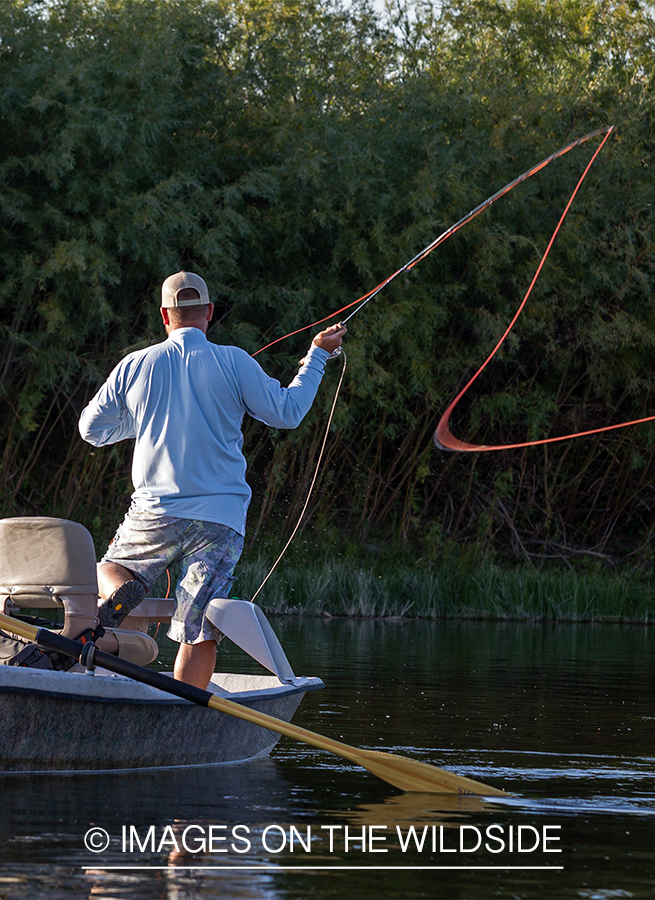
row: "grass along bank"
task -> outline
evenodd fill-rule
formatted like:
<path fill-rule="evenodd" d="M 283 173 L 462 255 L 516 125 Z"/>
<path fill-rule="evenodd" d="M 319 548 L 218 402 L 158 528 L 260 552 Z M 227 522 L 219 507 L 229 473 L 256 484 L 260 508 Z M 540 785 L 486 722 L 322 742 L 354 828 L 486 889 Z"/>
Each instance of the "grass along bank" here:
<path fill-rule="evenodd" d="M 559 621 L 617 621 L 647 623 L 655 621 L 655 607 L 650 580 L 620 572 L 541 571 L 527 568 L 506 568 L 493 564 L 483 564 L 472 570 L 457 567 L 427 568 L 419 566 L 399 565 L 389 572 L 337 559 L 290 566 L 281 564 L 258 596 L 257 602 L 267 613 L 282 614 L 370 617 L 478 618 Z M 264 560 L 254 558 L 237 567 L 238 578 L 232 595 L 250 599 L 265 576 L 269 568 Z"/>

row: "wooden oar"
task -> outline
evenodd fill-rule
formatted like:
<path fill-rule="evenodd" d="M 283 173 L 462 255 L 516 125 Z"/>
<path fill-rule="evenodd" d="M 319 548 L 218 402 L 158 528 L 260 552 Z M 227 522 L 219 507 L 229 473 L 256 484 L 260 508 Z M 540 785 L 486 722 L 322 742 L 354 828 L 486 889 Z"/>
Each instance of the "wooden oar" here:
<path fill-rule="evenodd" d="M 247 721 L 269 730 L 344 758 L 366 769 L 384 781 L 404 791 L 413 792 L 446 793 L 487 796 L 509 796 L 504 791 L 412 759 L 384 752 L 359 749 L 249 708 L 163 674 L 148 669 L 94 648 L 93 663 L 114 672 L 180 697 Z M 55 651 L 77 659 L 89 645 L 66 638 L 45 628 L 39 628 L 0 613 L 0 628 L 35 642 L 45 650 Z"/>

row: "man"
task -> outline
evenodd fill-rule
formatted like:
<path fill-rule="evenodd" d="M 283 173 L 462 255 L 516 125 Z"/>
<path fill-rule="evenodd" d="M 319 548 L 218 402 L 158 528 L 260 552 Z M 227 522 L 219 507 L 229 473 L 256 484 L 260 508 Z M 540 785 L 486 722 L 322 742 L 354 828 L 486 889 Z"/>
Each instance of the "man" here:
<path fill-rule="evenodd" d="M 241 425 L 245 412 L 275 428 L 296 428 L 312 405 L 328 358 L 341 344 L 346 328 L 334 325 L 315 337 L 296 377 L 286 389 L 267 376 L 256 361 L 238 347 L 214 345 L 205 336 L 214 311 L 205 281 L 193 273 L 180 272 L 167 278 L 162 285 L 161 317 L 168 337 L 164 342 L 130 354 L 121 361 L 81 415 L 79 427 L 82 438 L 97 447 L 135 438 L 132 472 L 133 486 L 132 503 L 98 568 L 100 624 L 116 625 L 140 602 L 162 572 L 174 561 L 181 564 L 169 637 L 180 643 L 174 670 L 175 677 L 206 689 L 214 668 L 219 631 L 202 615 L 207 604 L 215 596 L 227 596 L 234 568 L 242 552 L 246 515 L 251 493 L 245 479 L 246 463 L 242 451 Z"/>

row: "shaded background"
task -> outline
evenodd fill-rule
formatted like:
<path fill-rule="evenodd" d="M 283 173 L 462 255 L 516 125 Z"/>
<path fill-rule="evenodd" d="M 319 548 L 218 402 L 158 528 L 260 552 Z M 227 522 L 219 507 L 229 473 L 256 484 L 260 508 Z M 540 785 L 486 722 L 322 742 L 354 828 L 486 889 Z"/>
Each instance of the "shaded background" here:
<path fill-rule="evenodd" d="M 471 208 L 531 165 L 577 136 L 613 122 L 617 129 L 583 186 L 516 331 L 454 416 L 453 432 L 472 442 L 502 443 L 552 436 L 654 414 L 653 353 L 653 74 L 655 23 L 652 3 L 599 0 L 456 0 L 444 3 L 391 4 L 385 13 L 369 2 L 218 0 L 56 0 L 47 3 L 8 0 L 0 5 L 0 205 L 0 343 L 1 515 L 46 514 L 75 518 L 90 528 L 99 547 L 113 532 L 129 497 L 130 444 L 95 451 L 78 438 L 76 423 L 81 409 L 123 354 L 163 338 L 158 319 L 158 286 L 169 273 L 186 266 L 206 278 L 217 309 L 209 339 L 255 349 L 344 305 L 377 284 Z M 522 297 L 566 201 L 593 148 L 587 144 L 550 166 L 469 225 L 353 318 L 347 342 L 349 368 L 305 540 L 309 547 L 401 548 L 434 563 L 460 554 L 538 561 L 555 558 L 592 565 L 629 561 L 651 569 L 654 428 L 648 425 L 545 448 L 469 457 L 435 451 L 431 439 L 439 414 L 496 343 Z M 298 431 L 283 434 L 246 421 L 246 444 L 255 499 L 250 516 L 251 539 L 283 535 L 291 529 L 315 463 L 324 419 L 339 372 L 333 367 L 313 409 Z M 311 337 L 307 332 L 257 357 L 269 373 L 288 383 Z"/>

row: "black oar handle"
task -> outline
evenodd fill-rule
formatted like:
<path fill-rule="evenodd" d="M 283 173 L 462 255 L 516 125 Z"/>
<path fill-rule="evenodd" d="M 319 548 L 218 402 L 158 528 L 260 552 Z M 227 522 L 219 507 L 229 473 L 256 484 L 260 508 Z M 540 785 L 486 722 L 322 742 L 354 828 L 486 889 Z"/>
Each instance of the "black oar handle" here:
<path fill-rule="evenodd" d="M 186 683 L 100 650 L 96 647 L 93 656 L 93 663 L 118 674 L 122 675 L 203 706 L 208 706 L 210 700 L 214 695 L 210 692 Z M 79 660 L 87 644 L 64 637 L 45 628 L 39 628 L 34 639 L 41 648 L 61 653 Z"/>

